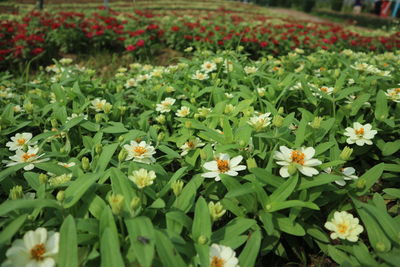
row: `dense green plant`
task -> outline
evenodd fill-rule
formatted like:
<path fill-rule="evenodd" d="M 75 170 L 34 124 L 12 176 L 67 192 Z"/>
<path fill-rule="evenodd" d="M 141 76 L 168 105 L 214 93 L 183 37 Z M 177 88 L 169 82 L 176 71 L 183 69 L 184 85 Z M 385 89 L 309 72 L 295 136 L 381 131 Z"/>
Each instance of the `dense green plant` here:
<path fill-rule="evenodd" d="M 0 175 L 1 188 L 0 223 L 3 228 L 0 234 L 1 259 L 10 248 L 21 246 L 20 238 L 48 234 L 43 242 L 54 244 L 59 237 L 58 266 L 207 266 L 221 262 L 216 251 L 221 248 L 225 251 L 235 250 L 240 266 L 281 265 L 286 262 L 310 263 L 311 255 L 326 255 L 339 264 L 355 266 L 396 266 L 400 246 L 399 225 L 399 143 L 400 97 L 398 68 L 400 57 L 398 53 L 368 54 L 345 50 L 341 53 L 321 51 L 307 55 L 298 49 L 288 55 L 277 57 L 268 56 L 257 61 L 250 60 L 246 55 L 231 51 L 217 52 L 199 51 L 189 60 L 167 67 L 135 64 L 116 70 L 115 77 L 105 81 L 96 78 L 94 70 L 81 68 L 64 59 L 40 72 L 32 79 L 0 73 L 0 122 L 0 156 L 3 163 Z M 40 243 L 30 248 L 20 248 L 31 256 L 31 261 L 42 259 L 45 248 Z"/>

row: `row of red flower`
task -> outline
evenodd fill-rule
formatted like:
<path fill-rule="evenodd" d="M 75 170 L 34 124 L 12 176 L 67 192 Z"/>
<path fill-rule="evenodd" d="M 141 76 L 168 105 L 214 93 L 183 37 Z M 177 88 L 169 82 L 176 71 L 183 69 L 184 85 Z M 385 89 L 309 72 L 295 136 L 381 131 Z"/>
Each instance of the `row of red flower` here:
<path fill-rule="evenodd" d="M 93 13 L 64 12 L 54 13 L 30 12 L 20 19 L 1 21 L 0 26 L 0 62 L 4 63 L 21 61 L 29 59 L 46 51 L 53 56 L 60 52 L 71 52 L 76 53 L 90 51 L 97 48 L 109 49 L 117 51 L 128 50 L 139 54 L 143 51 L 154 51 L 154 47 L 168 46 L 175 49 L 182 50 L 190 46 L 214 50 L 219 48 L 234 49 L 239 45 L 249 52 L 255 54 L 272 53 L 276 54 L 289 52 L 295 48 L 301 48 L 307 50 L 323 49 L 338 50 L 349 48 L 354 50 L 363 51 L 375 50 L 384 51 L 400 48 L 400 32 L 387 36 L 368 37 L 348 30 L 335 24 L 321 23 L 313 23 L 251 14 L 249 15 L 235 14 L 222 10 L 204 13 L 185 13 L 173 12 L 153 14 L 148 12 L 137 11 L 133 14 L 122 13 L 111 10 L 103 10 Z"/>

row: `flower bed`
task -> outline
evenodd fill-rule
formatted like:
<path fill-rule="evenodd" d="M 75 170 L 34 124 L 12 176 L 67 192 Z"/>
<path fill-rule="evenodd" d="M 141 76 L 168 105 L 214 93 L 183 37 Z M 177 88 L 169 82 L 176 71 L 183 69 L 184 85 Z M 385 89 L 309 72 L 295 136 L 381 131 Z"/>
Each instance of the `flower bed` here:
<path fill-rule="evenodd" d="M 125 50 L 141 57 L 151 57 L 163 48 L 168 47 L 181 51 L 189 47 L 193 47 L 197 49 L 207 49 L 215 51 L 221 49 L 235 49 L 240 46 L 254 57 L 264 56 L 271 53 L 275 55 L 285 54 L 296 48 L 304 49 L 309 52 L 321 49 L 339 51 L 348 48 L 358 51 L 374 51 L 381 52 L 394 50 L 400 47 L 400 36 L 398 32 L 385 35 L 365 35 L 348 30 L 335 24 L 317 23 L 257 14 L 243 14 L 222 9 L 215 11 L 207 11 L 203 12 L 194 10 L 190 12 L 166 11 L 151 12 L 137 10 L 134 14 L 112 11 L 108 12 L 104 10 L 92 13 L 67 12 L 49 13 L 32 12 L 12 19 L 2 21 L 0 25 L 0 67 L 4 68 L 21 63 L 25 64 L 33 58 L 38 62 L 48 60 L 60 53 L 86 53 L 106 49 L 110 51 L 120 52 Z"/>
<path fill-rule="evenodd" d="M 318 255 L 328 256 L 339 264 L 385 266 L 396 266 L 400 244 L 398 212 L 399 206 L 399 156 L 400 77 L 398 73 L 400 58 L 398 53 L 373 54 L 357 53 L 347 50 L 340 53 L 321 50 L 306 56 L 301 48 L 287 55 L 278 57 L 269 56 L 253 62 L 244 54 L 226 51 L 215 54 L 208 51 L 196 53 L 192 59 L 167 67 L 157 67 L 135 63 L 120 69 L 114 78 L 102 82 L 94 76 L 94 71 L 74 66 L 68 58 L 39 72 L 32 81 L 4 73 L 0 77 L 1 146 L 2 168 L 0 175 L 3 202 L 0 206 L 1 223 L 0 244 L 8 264 L 16 266 L 46 262 L 47 266 L 100 266 L 253 266 L 282 265 L 288 262 L 306 264 Z"/>

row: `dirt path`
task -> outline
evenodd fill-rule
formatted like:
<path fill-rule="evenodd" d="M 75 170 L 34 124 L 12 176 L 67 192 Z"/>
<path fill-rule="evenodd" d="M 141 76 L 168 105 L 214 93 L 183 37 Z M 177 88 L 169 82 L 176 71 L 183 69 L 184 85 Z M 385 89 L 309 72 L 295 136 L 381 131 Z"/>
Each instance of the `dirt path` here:
<path fill-rule="evenodd" d="M 311 15 L 297 10 L 280 8 L 274 8 L 270 7 L 269 9 L 277 13 L 286 15 L 294 19 L 306 20 L 315 22 L 320 23 L 332 23 L 332 21 L 331 21 L 314 16 Z"/>

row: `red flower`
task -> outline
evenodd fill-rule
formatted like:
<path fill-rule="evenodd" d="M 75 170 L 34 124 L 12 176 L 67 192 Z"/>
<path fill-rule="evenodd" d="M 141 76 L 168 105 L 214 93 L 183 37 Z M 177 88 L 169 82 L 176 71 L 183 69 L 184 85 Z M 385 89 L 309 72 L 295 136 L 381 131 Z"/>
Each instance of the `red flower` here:
<path fill-rule="evenodd" d="M 126 48 L 127 51 L 132 51 L 136 50 L 136 46 L 134 45 L 128 45 Z"/>
<path fill-rule="evenodd" d="M 45 50 L 43 48 L 37 47 L 39 48 L 35 48 L 30 52 L 34 55 L 37 55 L 43 52 Z"/>
<path fill-rule="evenodd" d="M 262 41 L 264 42 L 260 42 L 260 46 L 262 47 L 266 47 L 268 44 L 268 42 Z"/>
<path fill-rule="evenodd" d="M 145 41 L 143 40 L 139 40 L 136 42 L 136 46 L 141 47 L 143 47 L 145 45 Z"/>
<path fill-rule="evenodd" d="M 173 26 L 172 28 L 171 26 L 171 30 L 175 32 L 177 32 L 181 29 L 177 26 Z"/>

